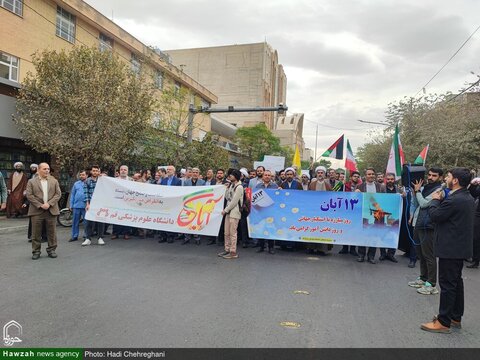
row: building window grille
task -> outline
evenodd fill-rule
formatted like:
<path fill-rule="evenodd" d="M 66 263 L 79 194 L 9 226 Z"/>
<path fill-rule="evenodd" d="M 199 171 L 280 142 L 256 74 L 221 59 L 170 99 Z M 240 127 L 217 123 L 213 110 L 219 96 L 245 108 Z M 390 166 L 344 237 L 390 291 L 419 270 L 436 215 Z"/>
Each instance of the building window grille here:
<path fill-rule="evenodd" d="M 56 35 L 72 43 L 76 42 L 75 41 L 75 16 L 57 5 L 56 29 Z"/>
<path fill-rule="evenodd" d="M 99 38 L 99 49 L 101 52 L 108 51 L 112 51 L 113 47 L 113 39 L 109 37 L 104 34 L 100 33 Z"/>
<path fill-rule="evenodd" d="M 19 64 L 19 60 L 17 57 L 4 53 L 0 51 L 0 77 L 11 81 L 18 82 Z"/>
<path fill-rule="evenodd" d="M 23 1 L 21 0 L 0 0 L 0 6 L 20 16 L 24 15 L 23 14 Z"/>

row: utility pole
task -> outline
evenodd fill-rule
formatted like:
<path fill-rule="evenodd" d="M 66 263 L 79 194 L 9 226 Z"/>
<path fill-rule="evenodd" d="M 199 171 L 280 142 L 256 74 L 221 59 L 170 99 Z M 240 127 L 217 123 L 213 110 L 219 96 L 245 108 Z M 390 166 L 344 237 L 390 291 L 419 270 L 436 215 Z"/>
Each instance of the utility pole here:
<path fill-rule="evenodd" d="M 288 109 L 286 105 L 280 103 L 278 106 L 272 107 L 240 107 L 230 106 L 222 108 L 213 108 L 201 106 L 195 108 L 193 104 L 190 104 L 189 109 L 188 121 L 187 134 L 187 140 L 190 144 L 193 140 L 193 121 L 195 114 L 200 113 L 221 113 L 244 112 L 277 112 L 281 115 L 285 114 Z"/>

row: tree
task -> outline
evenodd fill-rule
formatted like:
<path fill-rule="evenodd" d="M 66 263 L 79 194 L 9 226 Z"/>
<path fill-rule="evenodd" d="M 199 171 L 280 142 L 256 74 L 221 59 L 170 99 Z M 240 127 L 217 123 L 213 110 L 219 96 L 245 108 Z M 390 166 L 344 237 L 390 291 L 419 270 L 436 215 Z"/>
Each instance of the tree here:
<path fill-rule="evenodd" d="M 478 145 L 480 141 L 480 129 L 478 119 L 480 115 L 480 92 L 465 94 L 458 97 L 448 93 L 441 95 L 429 95 L 418 99 L 412 98 L 407 98 L 397 103 L 389 104 L 386 116 L 387 122 L 390 126 L 382 133 L 378 133 L 373 136 L 371 141 L 360 148 L 357 153 L 360 169 L 367 165 L 383 170 L 386 166 L 394 128 L 396 123 L 400 122 L 400 137 L 407 162 L 412 162 L 426 145 L 431 144 L 427 159 L 427 166 L 434 165 L 447 169 L 457 166 L 477 168 L 480 161 L 480 155 L 478 151 Z"/>
<path fill-rule="evenodd" d="M 70 166 L 76 169 L 95 163 L 104 164 L 115 164 L 129 157 L 141 137 L 150 126 L 152 109 L 154 104 L 152 89 L 148 82 L 131 71 L 126 63 L 110 52 L 82 46 L 66 51 L 45 50 L 34 54 L 32 62 L 35 68 L 35 74 L 28 73 L 19 92 L 17 103 L 17 114 L 14 119 L 25 142 L 40 152 L 47 152 L 56 158 L 61 166 Z"/>
<path fill-rule="evenodd" d="M 253 161 L 259 161 L 263 160 L 264 155 L 273 155 L 286 156 L 287 161 L 293 157 L 293 152 L 288 150 L 280 145 L 280 139 L 273 134 L 262 122 L 252 127 L 243 127 L 238 129 L 235 137 L 242 152 Z"/>

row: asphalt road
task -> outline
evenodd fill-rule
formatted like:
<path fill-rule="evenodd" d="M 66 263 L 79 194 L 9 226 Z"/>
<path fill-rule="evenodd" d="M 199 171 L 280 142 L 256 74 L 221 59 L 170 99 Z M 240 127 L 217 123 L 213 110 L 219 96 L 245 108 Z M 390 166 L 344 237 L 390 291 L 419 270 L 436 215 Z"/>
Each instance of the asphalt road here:
<path fill-rule="evenodd" d="M 59 245 L 57 259 L 47 258 L 44 250 L 39 260 L 31 261 L 31 248 L 23 231 L 0 235 L 0 326 L 14 319 L 23 326 L 22 347 L 290 347 L 448 347 L 480 347 L 480 312 L 477 307 L 480 296 L 480 271 L 465 269 L 466 306 L 462 329 L 449 334 L 433 334 L 422 331 L 419 326 L 437 313 L 439 297 L 419 295 L 406 283 L 416 277 L 419 269 L 408 269 L 406 257 L 398 256 L 399 263 L 384 262 L 379 264 L 357 263 L 352 255 L 338 255 L 338 249 L 329 257 L 311 257 L 302 252 L 255 253 L 255 249 L 239 249 L 239 260 L 227 260 L 217 257 L 220 247 L 203 245 L 159 244 L 154 239 L 106 240 L 106 246 L 94 245 L 82 248 L 80 242 L 68 243 L 69 229 L 58 228 Z M 285 328 L 279 324 L 286 321 L 300 323 L 299 328 Z M 307 291 L 310 295 L 294 294 L 295 290 Z"/>

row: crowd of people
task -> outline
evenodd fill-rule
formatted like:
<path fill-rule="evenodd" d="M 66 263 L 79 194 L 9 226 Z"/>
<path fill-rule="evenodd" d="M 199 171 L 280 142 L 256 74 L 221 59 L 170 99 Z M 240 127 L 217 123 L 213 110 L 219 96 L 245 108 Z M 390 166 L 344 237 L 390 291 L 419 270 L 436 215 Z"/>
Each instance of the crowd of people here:
<path fill-rule="evenodd" d="M 430 323 L 422 324 L 422 329 L 437 332 L 449 332 L 451 327 L 460 327 L 460 320 L 463 313 L 463 281 L 461 276 L 464 260 L 471 259 L 471 263 L 466 267 L 475 269 L 479 267 L 480 253 L 480 178 L 474 178 L 468 169 L 456 168 L 444 173 L 442 169 L 435 167 L 428 169 L 426 181 L 421 179 L 405 186 L 398 185 L 394 174 L 377 173 L 374 168 L 368 167 L 363 174 L 354 170 L 347 179 L 344 172 L 319 166 L 309 172 L 297 172 L 293 166 L 275 173 L 261 166 L 254 170 L 243 169 L 207 169 L 204 176 L 198 167 L 181 169 L 178 173 L 173 165 L 135 172 L 130 176 L 128 166 L 122 164 L 115 173 L 115 177 L 123 180 L 149 183 L 164 186 L 194 186 L 225 185 L 225 199 L 222 224 L 217 237 L 207 237 L 208 245 L 217 244 L 224 247 L 218 256 L 228 259 L 238 259 L 237 240 L 244 247 L 256 247 L 258 252 L 265 252 L 265 239 L 250 239 L 247 227 L 247 219 L 249 212 L 249 197 L 244 195 L 249 188 L 253 192 L 259 189 L 286 189 L 302 191 L 333 191 L 379 193 L 400 193 L 404 200 L 404 219 L 400 236 L 400 244 L 404 244 L 403 250 L 410 259 L 409 267 L 415 267 L 418 258 L 420 262 L 420 272 L 418 278 L 408 283 L 422 295 L 438 295 L 437 277 L 442 291 L 439 315 Z M 49 257 L 55 258 L 57 245 L 55 222 L 59 212 L 58 201 L 61 196 L 59 182 L 51 175 L 48 163 L 32 164 L 30 178 L 25 174 L 22 163 L 18 162 L 14 165 L 15 171 L 6 184 L 0 175 L 1 209 L 6 211 L 8 217 L 28 214 L 30 221 L 28 237 L 32 244 L 32 260 L 40 257 L 41 241 L 48 241 L 47 252 Z M 99 166 L 95 165 L 88 170 L 81 170 L 76 180 L 69 187 L 69 206 L 73 213 L 73 224 L 70 242 L 78 241 L 80 236 L 79 225 L 89 207 L 99 177 L 106 175 Z M 158 243 L 172 243 L 179 240 L 184 245 L 193 241 L 200 246 L 202 240 L 199 235 L 180 234 L 118 225 L 112 226 L 111 240 L 122 238 L 128 240 L 133 236 L 158 238 Z M 285 250 L 291 250 L 302 246 L 306 247 L 307 252 L 325 256 L 332 250 L 332 245 L 267 240 L 268 253 L 274 254 L 276 245 Z M 96 235 L 98 245 L 104 245 L 109 224 L 85 220 L 82 246 L 92 245 L 92 238 Z M 376 263 L 377 248 L 371 247 L 344 245 L 338 254 L 354 255 L 358 262 Z M 381 248 L 379 260 L 397 263 L 396 249 Z"/>

